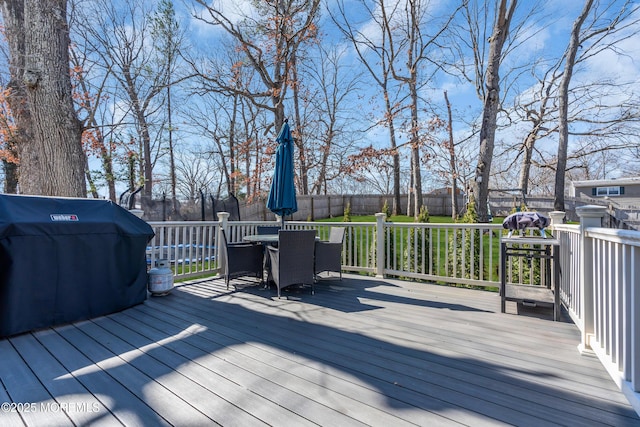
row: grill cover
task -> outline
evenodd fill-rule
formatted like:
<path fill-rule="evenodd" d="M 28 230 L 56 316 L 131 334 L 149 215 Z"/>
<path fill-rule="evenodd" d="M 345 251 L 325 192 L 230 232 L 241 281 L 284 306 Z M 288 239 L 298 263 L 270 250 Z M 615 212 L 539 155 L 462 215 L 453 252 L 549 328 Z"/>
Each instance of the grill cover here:
<path fill-rule="evenodd" d="M 503 228 L 514 231 L 515 230 L 523 230 L 526 228 L 534 228 L 543 229 L 550 225 L 550 218 L 536 212 L 517 212 L 506 217 L 503 221 Z"/>
<path fill-rule="evenodd" d="M 119 311 L 142 302 L 146 299 L 147 270 L 145 256 L 146 245 L 155 233 L 147 223 L 116 204 L 106 200 L 0 195 L 0 336 L 4 337 L 33 330 L 91 318 Z"/>

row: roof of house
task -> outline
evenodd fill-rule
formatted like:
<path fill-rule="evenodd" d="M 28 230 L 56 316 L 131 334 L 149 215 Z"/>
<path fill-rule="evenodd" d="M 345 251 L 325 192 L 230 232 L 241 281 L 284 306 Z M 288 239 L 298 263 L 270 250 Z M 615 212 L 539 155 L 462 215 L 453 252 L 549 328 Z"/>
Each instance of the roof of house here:
<path fill-rule="evenodd" d="M 598 186 L 624 185 L 640 184 L 640 177 L 625 177 L 627 178 L 610 179 L 592 180 L 572 181 L 571 183 L 573 187 Z"/>

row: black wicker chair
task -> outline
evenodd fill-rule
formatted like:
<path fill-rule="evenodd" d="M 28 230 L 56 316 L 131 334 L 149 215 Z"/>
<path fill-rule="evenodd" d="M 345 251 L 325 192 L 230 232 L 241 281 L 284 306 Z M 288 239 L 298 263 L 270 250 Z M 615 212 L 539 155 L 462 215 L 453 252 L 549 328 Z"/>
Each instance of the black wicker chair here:
<path fill-rule="evenodd" d="M 294 285 L 310 285 L 312 294 L 314 293 L 313 287 L 314 281 L 314 255 L 316 230 L 304 230 L 286 231 L 280 230 L 279 237 L 278 247 L 268 246 L 267 248 L 270 259 L 271 276 L 277 287 L 278 298 L 280 298 L 282 289 Z"/>
<path fill-rule="evenodd" d="M 224 264 L 225 269 L 224 272 L 227 289 L 229 288 L 230 279 L 246 276 L 258 277 L 262 283 L 263 277 L 263 260 L 264 256 L 263 249 L 261 244 L 247 243 L 229 243 L 227 239 L 226 233 L 222 230 L 225 251 Z M 234 283 L 234 288 L 237 289 L 237 287 Z"/>
<path fill-rule="evenodd" d="M 345 227 L 332 227 L 330 231 L 329 241 L 317 241 L 315 244 L 315 272 L 316 276 L 322 272 L 338 272 L 340 275 L 340 279 L 342 279 L 342 249 L 345 232 Z"/>
<path fill-rule="evenodd" d="M 256 232 L 259 235 L 278 234 L 281 228 L 280 226 L 257 226 Z"/>

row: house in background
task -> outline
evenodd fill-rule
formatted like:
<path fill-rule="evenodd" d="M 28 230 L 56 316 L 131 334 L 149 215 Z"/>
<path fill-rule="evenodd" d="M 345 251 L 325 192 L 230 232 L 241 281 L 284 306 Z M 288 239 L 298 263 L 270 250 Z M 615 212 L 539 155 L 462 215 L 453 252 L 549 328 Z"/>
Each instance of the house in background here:
<path fill-rule="evenodd" d="M 598 180 L 571 181 L 571 196 L 578 198 L 602 198 L 607 197 L 610 199 L 616 198 L 625 199 L 640 199 L 640 177 Z"/>
<path fill-rule="evenodd" d="M 627 228 L 640 230 L 640 177 L 629 177 L 616 179 L 575 181 L 571 182 L 570 191 L 570 195 L 588 204 L 594 204 L 608 206 L 610 218 L 614 218 L 612 228 Z"/>

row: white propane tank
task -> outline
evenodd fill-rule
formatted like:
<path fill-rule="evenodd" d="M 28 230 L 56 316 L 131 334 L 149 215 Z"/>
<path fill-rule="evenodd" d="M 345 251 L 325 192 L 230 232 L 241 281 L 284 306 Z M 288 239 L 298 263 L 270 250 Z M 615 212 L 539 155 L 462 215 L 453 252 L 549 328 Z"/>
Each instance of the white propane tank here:
<path fill-rule="evenodd" d="M 169 267 L 170 263 L 167 259 L 157 260 L 157 267 L 152 268 L 149 272 L 149 276 L 148 289 L 151 294 L 155 296 L 162 296 L 167 294 L 173 289 L 173 272 Z"/>

